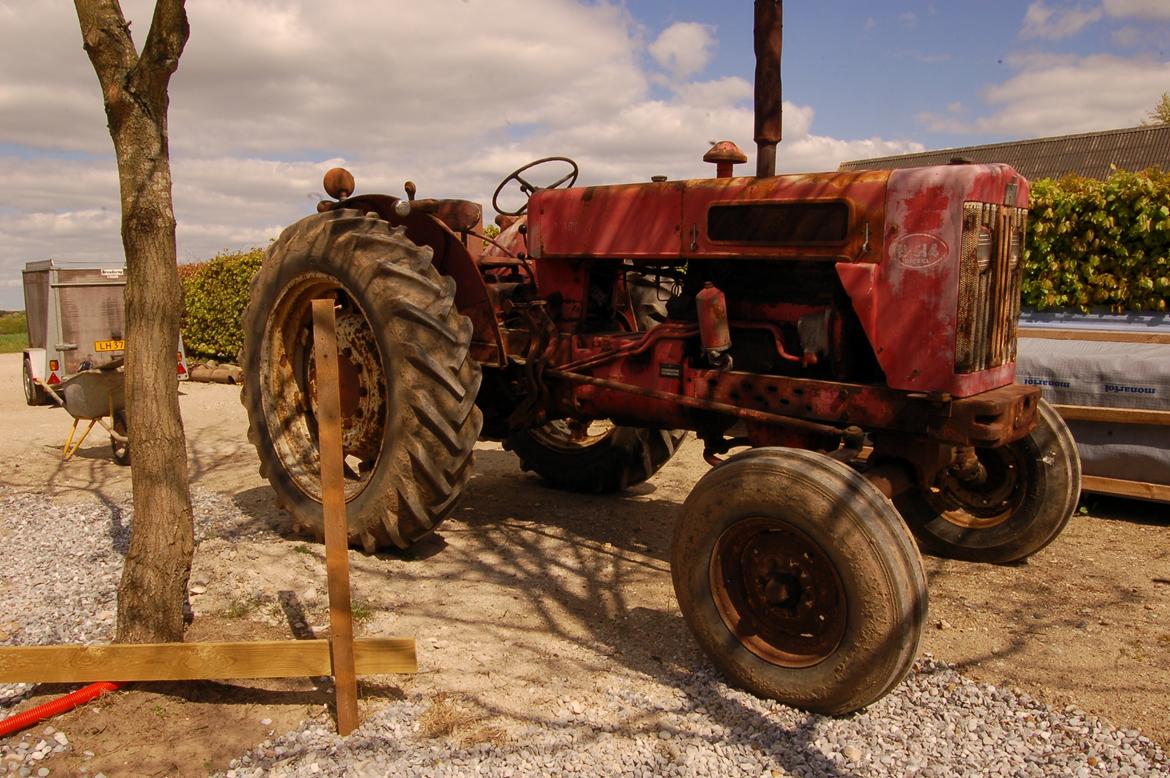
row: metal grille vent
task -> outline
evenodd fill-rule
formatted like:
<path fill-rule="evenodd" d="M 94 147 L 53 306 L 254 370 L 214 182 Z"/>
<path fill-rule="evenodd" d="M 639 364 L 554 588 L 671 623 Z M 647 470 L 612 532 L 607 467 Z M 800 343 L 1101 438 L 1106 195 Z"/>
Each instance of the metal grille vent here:
<path fill-rule="evenodd" d="M 965 203 L 964 207 L 963 230 L 960 253 L 960 273 L 957 318 L 956 351 L 956 373 L 970 373 L 999 366 L 1014 360 L 1016 353 L 1016 332 L 1020 309 L 1021 255 L 1027 210 L 984 203 Z"/>

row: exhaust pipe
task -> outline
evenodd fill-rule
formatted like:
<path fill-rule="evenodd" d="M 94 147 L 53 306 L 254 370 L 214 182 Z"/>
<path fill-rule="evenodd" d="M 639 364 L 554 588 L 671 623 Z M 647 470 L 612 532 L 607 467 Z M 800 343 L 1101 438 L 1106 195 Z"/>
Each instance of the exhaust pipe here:
<path fill-rule="evenodd" d="M 776 167 L 776 148 L 781 139 L 781 120 L 782 108 L 781 85 L 782 15 L 782 0 L 755 0 L 754 47 L 756 59 L 755 84 L 755 126 L 754 139 L 757 145 L 757 177 L 775 176 Z"/>

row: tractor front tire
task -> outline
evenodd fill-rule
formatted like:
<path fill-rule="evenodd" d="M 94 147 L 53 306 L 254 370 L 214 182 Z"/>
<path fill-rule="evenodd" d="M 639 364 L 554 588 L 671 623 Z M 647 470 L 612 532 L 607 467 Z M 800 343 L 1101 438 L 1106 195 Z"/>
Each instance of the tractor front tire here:
<path fill-rule="evenodd" d="M 579 422 L 572 420 L 557 420 L 536 428 L 515 433 L 505 443 L 505 447 L 514 451 L 520 458 L 522 469 L 536 473 L 552 487 L 566 491 L 592 493 L 614 493 L 648 480 L 670 460 L 686 436 L 686 431 L 620 426 L 607 421 Z"/>
<path fill-rule="evenodd" d="M 938 556 L 967 561 L 1003 564 L 1021 560 L 1041 550 L 1056 538 L 1068 522 L 1079 501 L 1081 477 L 1080 460 L 1074 440 L 1062 418 L 1045 400 L 1039 402 L 1037 427 L 1025 437 L 1013 443 L 994 449 L 975 449 L 987 477 L 980 485 L 966 485 L 948 470 L 940 474 L 930 489 L 915 489 L 898 496 L 894 501 L 924 551 Z"/>
<path fill-rule="evenodd" d="M 244 377 L 242 400 L 249 414 L 249 437 L 259 453 L 261 474 L 271 482 L 280 504 L 292 514 L 295 528 L 323 537 L 311 311 L 312 299 L 333 298 L 336 308 L 349 542 L 371 552 L 384 547 L 407 548 L 430 532 L 451 513 L 473 469 L 473 449 L 483 420 L 474 402 L 482 375 L 469 353 L 472 325 L 454 306 L 455 283 L 434 270 L 430 248 L 421 248 L 377 217 L 348 209 L 313 215 L 287 228 L 270 249 L 252 284 L 250 303 L 243 317 L 245 344 L 241 355 Z"/>
<path fill-rule="evenodd" d="M 783 448 L 759 448 L 734 456 L 705 474 L 685 501 L 673 539 L 671 561 L 673 582 L 682 613 L 701 648 L 733 683 L 757 695 L 819 713 L 839 716 L 864 708 L 889 692 L 911 670 L 927 613 L 927 588 L 920 558 L 911 535 L 889 501 L 861 475 L 834 459 L 808 451 Z"/>

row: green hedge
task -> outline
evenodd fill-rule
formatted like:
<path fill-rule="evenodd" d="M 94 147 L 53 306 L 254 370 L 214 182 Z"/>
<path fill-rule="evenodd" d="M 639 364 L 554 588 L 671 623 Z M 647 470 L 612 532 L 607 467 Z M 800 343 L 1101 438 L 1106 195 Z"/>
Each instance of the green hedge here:
<path fill-rule="evenodd" d="M 256 248 L 246 252 L 224 252 L 205 262 L 180 266 L 185 308 L 183 331 L 184 342 L 188 353 L 196 357 L 234 362 L 243 344 L 241 316 L 248 303 L 250 282 L 262 263 L 265 253 L 264 249 Z"/>
<path fill-rule="evenodd" d="M 1086 310 L 1093 308 L 1114 311 L 1167 311 L 1170 297 L 1170 173 L 1152 171 L 1137 173 L 1119 171 L 1105 182 L 1078 177 L 1033 181 L 1023 284 L 1023 304 L 1041 310 L 1057 308 Z"/>

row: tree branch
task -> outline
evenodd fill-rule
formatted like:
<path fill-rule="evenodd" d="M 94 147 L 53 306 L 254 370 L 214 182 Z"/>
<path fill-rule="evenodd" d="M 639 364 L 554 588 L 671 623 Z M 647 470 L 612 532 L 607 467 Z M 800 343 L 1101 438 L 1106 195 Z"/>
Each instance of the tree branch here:
<path fill-rule="evenodd" d="M 165 100 L 170 77 L 178 68 L 179 60 L 190 34 L 190 30 L 185 10 L 185 0 L 157 0 L 151 25 L 141 56 L 132 77 L 136 86 L 145 91 L 149 100 L 154 103 L 158 100 Z"/>
<path fill-rule="evenodd" d="M 129 29 L 117 0 L 74 0 L 80 25 L 84 48 L 93 65 L 103 92 L 107 97 L 111 87 L 120 83 L 128 72 L 138 64 L 138 58 Z"/>

